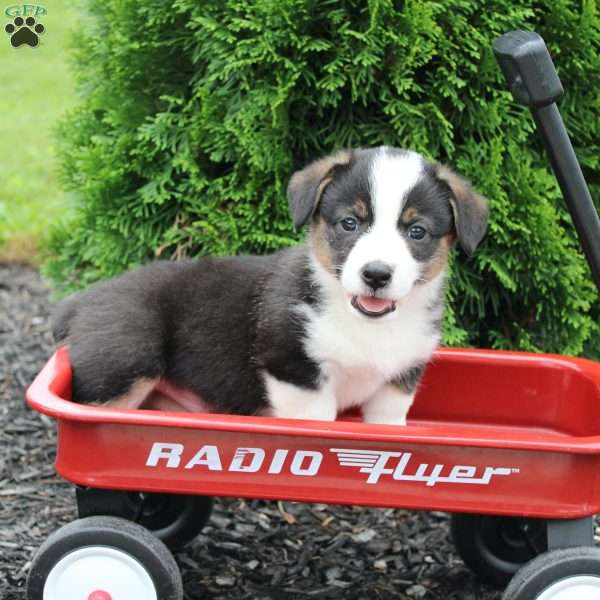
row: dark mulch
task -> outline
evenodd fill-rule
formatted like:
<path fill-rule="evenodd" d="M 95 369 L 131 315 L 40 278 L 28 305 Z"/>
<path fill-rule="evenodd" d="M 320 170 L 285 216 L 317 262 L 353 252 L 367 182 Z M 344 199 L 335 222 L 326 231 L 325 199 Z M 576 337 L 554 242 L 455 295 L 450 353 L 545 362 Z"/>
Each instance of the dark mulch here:
<path fill-rule="evenodd" d="M 187 599 L 292 599 L 297 598 L 342 599 L 396 599 L 495 600 L 502 594 L 478 584 L 457 557 L 449 538 L 447 514 L 419 513 L 397 510 L 219 499 L 209 524 L 194 542 L 175 556 L 182 570 Z M 55 432 L 52 420 L 26 409 L 23 398 L 24 390 L 52 351 L 49 329 L 49 293 L 34 269 L 0 265 L 0 599 L 23 600 L 25 582 L 30 562 L 38 546 L 58 527 L 76 518 L 73 488 L 53 474 Z"/>

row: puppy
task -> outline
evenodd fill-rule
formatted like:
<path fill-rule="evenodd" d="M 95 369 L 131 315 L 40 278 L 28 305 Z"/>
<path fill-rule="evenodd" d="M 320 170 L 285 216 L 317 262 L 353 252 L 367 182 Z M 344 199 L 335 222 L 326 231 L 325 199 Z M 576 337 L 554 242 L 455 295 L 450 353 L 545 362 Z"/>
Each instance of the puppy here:
<path fill-rule="evenodd" d="M 366 422 L 404 425 L 421 373 L 439 341 L 443 307 L 444 275 L 448 254 L 455 238 L 470 255 L 485 235 L 488 211 L 486 201 L 472 189 L 469 183 L 446 167 L 428 161 L 415 152 L 387 147 L 343 151 L 315 162 L 293 175 L 288 188 L 289 205 L 296 228 L 310 222 L 308 242 L 267 256 L 204 258 L 173 263 L 157 262 L 99 284 L 64 301 L 53 320 L 56 341 L 68 345 L 73 369 L 73 400 L 133 408 L 148 406 L 151 398 L 176 399 L 182 409 L 289 418 L 333 420 L 340 411 L 360 405 Z"/>

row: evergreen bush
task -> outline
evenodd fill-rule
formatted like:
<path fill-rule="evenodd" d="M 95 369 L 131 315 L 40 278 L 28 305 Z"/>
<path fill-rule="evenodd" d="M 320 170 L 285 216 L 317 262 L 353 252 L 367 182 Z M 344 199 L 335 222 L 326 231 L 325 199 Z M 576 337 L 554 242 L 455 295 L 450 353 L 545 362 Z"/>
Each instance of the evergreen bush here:
<path fill-rule="evenodd" d="M 284 192 L 292 171 L 337 148 L 386 144 L 411 148 L 455 167 L 492 201 L 488 240 L 472 259 L 454 254 L 445 332 L 445 343 L 599 355 L 597 297 L 569 217 L 527 111 L 514 104 L 490 49 L 493 39 L 512 28 L 535 29 L 546 39 L 567 92 L 560 106 L 595 197 L 600 197 L 600 22 L 595 0 L 443 0 L 437 1 L 341 0 L 87 0 L 90 18 L 73 43 L 82 103 L 57 128 L 61 181 L 79 197 L 76 216 L 53 231 L 45 270 L 61 291 L 70 291 L 157 257 L 172 259 L 190 255 L 268 252 L 294 243 L 300 235 L 292 230 Z"/>

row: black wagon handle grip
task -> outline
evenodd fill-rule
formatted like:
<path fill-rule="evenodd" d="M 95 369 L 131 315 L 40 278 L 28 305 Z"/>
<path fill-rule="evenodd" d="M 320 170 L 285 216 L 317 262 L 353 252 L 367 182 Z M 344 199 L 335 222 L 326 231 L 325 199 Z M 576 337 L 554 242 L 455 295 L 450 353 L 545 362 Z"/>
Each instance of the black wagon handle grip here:
<path fill-rule="evenodd" d="M 556 103 L 563 94 L 564 90 L 544 41 L 536 32 L 520 31 L 507 32 L 493 42 L 493 49 L 500 67 L 516 102 L 528 107 L 531 111 L 539 133 L 550 158 L 551 165 L 559 184 L 597 287 L 600 292 L 600 220 Z"/>
<path fill-rule="evenodd" d="M 545 106 L 557 101 L 564 92 L 562 85 L 544 41 L 537 33 L 525 31 L 511 31 L 494 40 L 493 47 L 498 63 L 504 74 L 511 92 L 517 102 L 529 107 Z"/>

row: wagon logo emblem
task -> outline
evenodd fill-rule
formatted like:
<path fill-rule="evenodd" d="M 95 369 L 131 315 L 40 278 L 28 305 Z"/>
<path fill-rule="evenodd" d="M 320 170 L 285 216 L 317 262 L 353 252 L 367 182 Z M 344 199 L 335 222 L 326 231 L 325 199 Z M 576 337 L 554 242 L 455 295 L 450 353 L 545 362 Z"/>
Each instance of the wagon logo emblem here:
<path fill-rule="evenodd" d="M 153 442 L 144 465 L 153 468 L 160 466 L 170 469 L 221 471 L 250 474 L 262 472 L 271 475 L 289 474 L 293 476 L 312 477 L 317 476 L 328 454 L 315 450 L 266 449 L 259 447 L 237 447 L 232 456 L 227 452 L 225 457 L 217 445 L 204 445 L 198 448 L 190 449 L 179 443 Z M 419 463 L 413 459 L 413 452 L 363 450 L 338 448 L 329 448 L 330 452 L 336 455 L 339 467 L 357 468 L 360 473 L 367 474 L 366 484 L 377 484 L 382 476 L 390 476 L 395 481 L 417 482 L 432 487 L 440 483 L 488 485 L 493 477 L 510 475 L 520 472 L 517 468 L 464 465 L 454 465 Z M 184 460 L 184 451 L 188 456 Z"/>
<path fill-rule="evenodd" d="M 413 465 L 412 452 L 377 451 L 333 448 L 330 450 L 337 455 L 339 465 L 343 467 L 357 467 L 361 473 L 368 473 L 367 484 L 376 484 L 382 475 L 391 475 L 395 481 L 408 481 L 425 483 L 426 486 L 432 487 L 439 483 L 488 485 L 494 476 L 505 476 L 518 473 L 519 469 L 503 467 L 487 467 L 478 469 L 475 465 L 457 465 L 450 467 L 443 464 L 436 464 L 431 467 L 428 463 L 420 463 Z"/>

